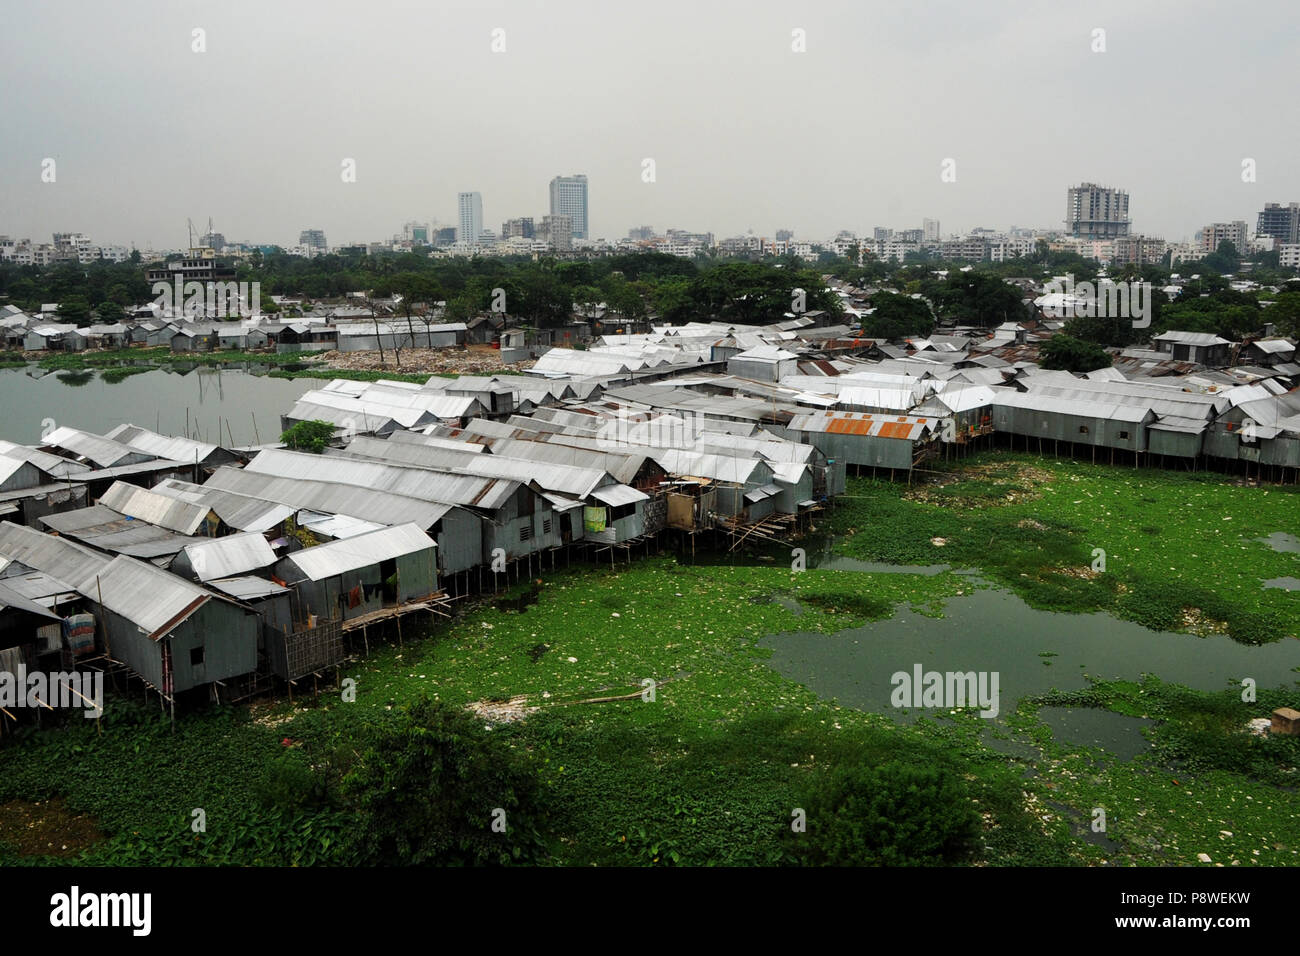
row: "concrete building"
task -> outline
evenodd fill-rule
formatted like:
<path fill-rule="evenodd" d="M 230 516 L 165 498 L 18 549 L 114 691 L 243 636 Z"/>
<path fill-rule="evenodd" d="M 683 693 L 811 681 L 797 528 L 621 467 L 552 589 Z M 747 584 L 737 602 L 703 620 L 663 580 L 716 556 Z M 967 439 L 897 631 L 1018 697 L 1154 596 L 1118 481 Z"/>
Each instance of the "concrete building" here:
<path fill-rule="evenodd" d="M 1067 190 L 1067 213 L 1065 221 L 1066 230 L 1070 235 L 1083 238 L 1113 238 L 1128 235 L 1130 227 L 1129 208 L 1129 196 L 1126 191 L 1102 186 L 1092 183 L 1085 183 Z"/>
<path fill-rule="evenodd" d="M 1236 221 L 1228 223 L 1223 222 L 1208 224 L 1196 233 L 1196 243 L 1201 252 L 1207 254 L 1215 252 L 1223 241 L 1231 242 L 1238 253 L 1244 255 L 1248 250 L 1248 240 L 1247 227 L 1245 221 Z"/>
<path fill-rule="evenodd" d="M 543 218 L 541 237 L 550 244 L 555 251 L 572 251 L 573 230 L 571 218 L 567 215 L 548 215 Z"/>
<path fill-rule="evenodd" d="M 523 238 L 530 239 L 535 238 L 536 232 L 534 221 L 532 217 L 507 219 L 503 224 L 501 234 L 502 239 Z"/>
<path fill-rule="evenodd" d="M 1300 243 L 1300 203 L 1293 202 L 1285 205 L 1277 203 L 1267 203 L 1264 209 L 1258 215 L 1256 233 L 1261 236 L 1272 236 L 1278 244 L 1293 244 Z"/>
<path fill-rule="evenodd" d="M 300 233 L 299 245 L 306 250 L 308 255 L 318 255 L 325 254 L 328 249 L 324 232 L 318 229 L 307 229 Z"/>
<path fill-rule="evenodd" d="M 483 231 L 483 219 L 482 198 L 480 192 L 461 192 L 458 196 L 458 223 L 455 241 L 463 243 L 477 243 Z"/>
<path fill-rule="evenodd" d="M 554 177 L 550 183 L 550 216 L 569 216 L 572 239 L 589 239 L 588 226 L 588 183 L 586 175 L 576 175 L 568 177 Z"/>
<path fill-rule="evenodd" d="M 1147 264 L 1161 264 L 1168 246 L 1162 238 L 1139 235 L 1125 235 L 1111 240 L 1109 261 L 1112 265 L 1119 266 L 1130 264 L 1142 265 Z"/>

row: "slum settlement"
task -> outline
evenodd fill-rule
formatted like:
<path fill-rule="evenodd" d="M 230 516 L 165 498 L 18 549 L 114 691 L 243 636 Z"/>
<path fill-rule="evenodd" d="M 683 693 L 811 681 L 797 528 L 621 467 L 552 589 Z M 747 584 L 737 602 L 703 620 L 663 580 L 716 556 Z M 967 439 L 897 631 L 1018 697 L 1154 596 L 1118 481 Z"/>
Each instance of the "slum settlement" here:
<path fill-rule="evenodd" d="M 1238 469 L 1264 480 L 1295 482 L 1300 464 L 1300 396 L 1291 343 L 1230 353 L 1253 364 L 1214 368 L 1213 343 L 1190 333 L 1165 333 L 1152 349 L 1128 350 L 1112 368 L 1082 376 L 1042 369 L 1024 357 L 1025 343 L 1043 331 L 1034 320 L 990 333 L 974 330 L 893 345 L 865 341 L 821 313 L 764 328 L 699 322 L 601 338 L 586 349 L 546 349 L 526 373 L 432 378 L 425 382 L 333 380 L 307 392 L 280 416 L 284 430 L 305 422 L 325 423 L 333 435 L 321 454 L 277 444 L 235 448 L 166 435 L 126 422 L 102 435 L 60 426 L 32 446 L 0 441 L 0 669 L 93 670 L 142 684 L 169 704 L 192 699 L 232 700 L 317 678 L 369 644 L 378 627 L 400 640 L 403 619 L 448 616 L 457 599 L 506 586 L 577 557 L 613 565 L 666 545 L 689 551 L 704 542 L 731 550 L 747 542 L 789 543 L 843 492 L 849 470 L 908 482 L 927 462 L 995 444 L 1130 466 Z"/>

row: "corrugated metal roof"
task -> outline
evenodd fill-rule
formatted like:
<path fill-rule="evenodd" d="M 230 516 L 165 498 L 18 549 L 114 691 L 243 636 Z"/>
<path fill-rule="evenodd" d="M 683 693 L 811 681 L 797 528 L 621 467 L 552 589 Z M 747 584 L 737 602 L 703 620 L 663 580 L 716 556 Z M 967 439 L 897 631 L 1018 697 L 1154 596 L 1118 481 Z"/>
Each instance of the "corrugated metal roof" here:
<path fill-rule="evenodd" d="M 551 442 L 505 438 L 494 442 L 493 452 L 507 458 L 528 461 L 542 461 L 601 470 L 611 475 L 617 481 L 624 484 L 631 482 L 642 467 L 646 459 L 644 451 L 624 453 L 583 448 Z"/>
<path fill-rule="evenodd" d="M 467 473 L 468 469 L 460 473 L 339 456 L 324 456 L 270 448 L 260 453 L 245 469 L 250 473 L 274 475 L 278 477 L 351 485 L 420 499 L 481 508 L 494 511 L 503 506 L 518 489 L 518 482 L 495 477 Z M 361 517 L 369 516 L 343 510 L 322 507 L 315 510 L 339 511 Z"/>
<path fill-rule="evenodd" d="M 382 528 L 385 525 L 345 515 L 324 514 L 304 509 L 298 514 L 297 523 L 299 527 L 307 529 L 314 534 L 336 539 L 353 537 Z"/>
<path fill-rule="evenodd" d="M 6 572 L 0 579 L 11 590 L 44 607 L 53 607 L 58 604 L 80 599 L 75 587 L 70 583 L 42 571 L 30 570 L 22 570 L 22 565 L 3 559 L 0 564 L 7 563 Z"/>
<path fill-rule="evenodd" d="M 255 533 L 242 533 L 190 544 L 183 549 L 183 553 L 198 579 L 205 582 L 228 577 L 271 566 L 276 560 L 276 555 L 262 535 Z"/>
<path fill-rule="evenodd" d="M 418 551 L 435 548 L 437 543 L 415 524 L 403 524 L 298 551 L 283 559 L 282 564 L 293 565 L 306 579 L 317 581 Z"/>
<path fill-rule="evenodd" d="M 1262 351 L 1269 354 L 1283 354 L 1295 351 L 1296 346 L 1286 339 L 1261 339 L 1249 344 Z"/>
<path fill-rule="evenodd" d="M 553 510 L 557 512 L 565 512 L 574 508 L 583 507 L 583 501 L 567 498 L 561 495 L 548 492 L 543 492 L 541 496 L 551 503 Z"/>
<path fill-rule="evenodd" d="M 747 502 L 754 503 L 779 494 L 781 490 L 776 484 L 770 483 L 747 492 L 744 497 Z"/>
<path fill-rule="evenodd" d="M 1195 346 L 1210 346 L 1231 344 L 1229 341 L 1211 333 L 1200 333 L 1170 330 L 1153 337 L 1153 341 L 1166 341 L 1178 344 L 1183 344 Z"/>
<path fill-rule="evenodd" d="M 600 501 L 612 507 L 633 504 L 638 501 L 644 501 L 649 499 L 648 495 L 626 485 L 616 484 L 599 488 L 592 492 L 590 497 Z"/>
<path fill-rule="evenodd" d="M 315 511 L 348 515 L 386 525 L 396 523 L 412 522 L 424 528 L 430 528 L 453 508 L 450 504 L 431 501 L 355 485 L 291 478 L 254 473 L 232 467 L 224 467 L 216 470 L 205 486 L 289 505 L 294 510 L 309 508 Z"/>
<path fill-rule="evenodd" d="M 185 535 L 192 535 L 205 524 L 210 510 L 202 505 L 170 497 L 118 480 L 99 498 L 99 503 L 124 515 Z"/>
<path fill-rule="evenodd" d="M 73 587 L 88 575 L 104 567 L 111 559 L 76 543 L 24 526 L 8 522 L 0 522 L 0 554 L 25 566 L 47 573 Z"/>
<path fill-rule="evenodd" d="M 999 389 L 994 402 L 995 407 L 1012 407 L 1057 414 L 1069 415 L 1128 422 L 1141 422 L 1152 410 L 1150 405 L 1132 405 L 1101 401 L 1095 396 L 1063 398 L 1039 390 L 1023 393 L 1008 389 Z"/>
<path fill-rule="evenodd" d="M 56 447 L 70 452 L 102 468 L 141 462 L 157 457 L 137 450 L 118 442 L 87 432 L 67 427 L 59 427 L 42 438 L 42 447 Z"/>
<path fill-rule="evenodd" d="M 841 385 L 838 394 L 838 401 L 841 406 L 853 406 L 865 408 L 905 411 L 912 409 L 925 396 L 925 389 L 916 386 L 905 388 L 882 388 L 853 385 Z"/>
<path fill-rule="evenodd" d="M 57 621 L 61 619 L 39 604 L 8 586 L 6 579 L 0 579 L 0 611 L 10 609 L 24 612 L 41 617 Z"/>
<path fill-rule="evenodd" d="M 462 449 L 472 453 L 483 453 L 487 451 L 486 446 L 461 440 L 440 437 L 403 430 L 394 431 L 388 438 L 388 441 L 400 444 L 412 444 L 438 448 Z M 488 421 L 481 419 L 473 419 L 470 424 Z M 439 425 L 429 427 L 438 428 L 449 428 L 453 426 Z M 508 426 L 501 425 L 501 427 L 509 431 Z M 494 422 L 487 422 L 493 425 L 499 424 Z"/>
<path fill-rule="evenodd" d="M 295 513 L 294 507 L 276 502 L 217 489 L 207 485 L 199 485 L 175 479 L 167 479 L 150 489 L 159 494 L 202 505 L 214 511 L 226 525 L 239 531 L 256 532 L 267 532 Z"/>
<path fill-rule="evenodd" d="M 755 478 L 766 481 L 771 474 L 771 469 L 766 463 L 756 458 L 747 459 L 675 449 L 652 449 L 649 456 L 671 475 L 698 477 L 738 484 L 744 484 Z"/>
<path fill-rule="evenodd" d="M 41 522 L 61 535 L 66 535 L 105 551 L 130 555 L 141 558 L 155 558 L 175 555 L 187 545 L 200 540 L 138 519 L 131 518 L 103 505 L 95 505 L 88 508 L 42 516 Z"/>
<path fill-rule="evenodd" d="M 1207 420 L 1172 416 L 1162 416 L 1156 421 L 1147 426 L 1152 430 L 1166 431 L 1193 434 L 1200 434 L 1205 431 L 1209 424 Z"/>
<path fill-rule="evenodd" d="M 453 469 L 481 454 L 472 450 L 473 446 L 460 442 L 447 442 L 442 445 L 427 445 L 419 443 L 386 440 L 360 435 L 352 439 L 344 449 L 329 449 L 328 453 L 333 456 L 340 455 L 372 459 L 377 461 L 439 469 Z"/>
<path fill-rule="evenodd" d="M 23 483 L 27 487 L 31 487 L 41 480 L 41 476 L 35 466 L 24 460 L 17 458 L 11 458 L 0 454 L 0 483 L 4 482 L 19 472 L 26 471 L 28 480 Z"/>
<path fill-rule="evenodd" d="M 124 423 L 107 432 L 105 437 L 123 444 L 154 457 L 191 463 L 208 461 L 209 457 L 221 450 L 221 445 L 197 441 L 183 437 L 168 437 L 130 423 Z"/>
<path fill-rule="evenodd" d="M 262 578 L 253 576 L 240 576 L 206 582 L 209 588 L 241 601 L 249 601 L 277 595 L 289 593 L 289 589 Z"/>
<path fill-rule="evenodd" d="M 324 421 L 334 425 L 336 429 L 341 429 L 356 433 L 382 432 L 403 426 L 390 415 L 370 411 L 357 407 L 343 407 L 300 401 L 294 404 L 285 417 L 292 421 Z M 412 421 L 420 421 L 420 415 L 412 415 Z"/>
<path fill-rule="evenodd" d="M 932 417 L 898 416 L 832 411 L 802 416 L 792 420 L 789 427 L 793 431 L 852 435 L 913 441 L 920 440 L 929 432 L 938 427 L 938 420 Z"/>
<path fill-rule="evenodd" d="M 7 441 L 0 441 L 0 455 L 25 460 L 52 477 L 61 479 L 71 477 L 76 478 L 90 470 L 90 466 L 84 463 L 75 461 L 31 447 Z"/>
<path fill-rule="evenodd" d="M 145 562 L 126 556 L 117 556 L 96 575 L 89 576 L 79 583 L 78 591 L 141 628 L 155 642 L 167 635 L 216 595 L 192 583 Z"/>

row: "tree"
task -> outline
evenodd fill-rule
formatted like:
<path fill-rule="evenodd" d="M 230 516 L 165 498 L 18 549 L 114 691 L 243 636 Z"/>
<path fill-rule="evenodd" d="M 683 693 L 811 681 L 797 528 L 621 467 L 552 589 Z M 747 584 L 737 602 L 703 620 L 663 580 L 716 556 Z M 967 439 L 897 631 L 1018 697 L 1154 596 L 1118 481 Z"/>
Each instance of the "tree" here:
<path fill-rule="evenodd" d="M 934 304 L 941 317 L 959 324 L 988 328 L 1010 321 L 1017 321 L 1027 316 L 1020 288 L 1006 282 L 997 275 L 972 269 L 967 272 L 950 272 L 946 280 L 923 280 L 923 291 Z"/>
<path fill-rule="evenodd" d="M 542 787 L 530 762 L 464 710 L 423 698 L 389 719 L 342 782 L 344 795 L 355 805 L 363 822 L 357 837 L 357 854 L 370 865 L 496 865 L 540 860 L 544 849 L 540 828 L 544 815 Z"/>
<path fill-rule="evenodd" d="M 677 323 L 689 320 L 693 314 L 694 302 L 691 293 L 691 281 L 683 278 L 668 278 L 660 281 L 655 288 L 652 298 L 653 308 L 666 322 Z"/>
<path fill-rule="evenodd" d="M 113 301 L 109 300 L 99 304 L 95 310 L 98 315 L 101 322 L 107 324 L 111 324 L 122 320 L 126 314 L 121 305 Z"/>
<path fill-rule="evenodd" d="M 1112 366 L 1112 356 L 1097 344 L 1079 339 L 1065 333 L 1058 333 L 1040 347 L 1041 366 L 1045 369 L 1060 370 L 1083 373 Z"/>
<path fill-rule="evenodd" d="M 927 336 L 933 331 L 935 320 L 929 305 L 923 300 L 902 294 L 889 292 L 879 292 L 869 299 L 874 313 L 862 319 L 863 334 L 870 337 L 892 340 L 916 336 Z"/>
<path fill-rule="evenodd" d="M 1294 337 L 1300 334 L 1300 291 L 1282 291 L 1277 296 L 1273 304 L 1264 311 L 1263 318 L 1275 324 L 1277 334 L 1286 337 Z"/>
<path fill-rule="evenodd" d="M 1201 262 L 1202 266 L 1212 269 L 1222 274 L 1234 274 L 1239 270 L 1241 262 L 1241 255 L 1232 242 L 1228 240 L 1222 240 L 1216 250 L 1205 257 Z"/>
<path fill-rule="evenodd" d="M 856 762 L 833 769 L 825 780 L 802 800 L 807 814 L 807 832 L 791 837 L 796 858 L 805 865 L 853 866 L 915 866 L 953 864 L 969 857 L 975 849 L 981 822 L 961 778 L 952 770 L 932 764 L 893 760 L 877 766 Z"/>
<path fill-rule="evenodd" d="M 401 307 L 407 319 L 412 346 L 417 345 L 413 323 L 413 311 L 416 304 L 422 302 L 429 308 L 442 296 L 441 288 L 435 279 L 413 272 L 399 274 L 395 281 L 395 287 L 402 296 Z"/>
<path fill-rule="evenodd" d="M 90 305 L 86 298 L 81 296 L 75 296 L 61 300 L 57 312 L 58 317 L 64 322 L 73 323 L 79 326 L 83 327 L 89 324 Z"/>
<path fill-rule="evenodd" d="M 332 423 L 320 420 L 299 421 L 281 434 L 280 441 L 292 450 L 304 451 L 321 454 L 333 438 L 336 428 Z"/>

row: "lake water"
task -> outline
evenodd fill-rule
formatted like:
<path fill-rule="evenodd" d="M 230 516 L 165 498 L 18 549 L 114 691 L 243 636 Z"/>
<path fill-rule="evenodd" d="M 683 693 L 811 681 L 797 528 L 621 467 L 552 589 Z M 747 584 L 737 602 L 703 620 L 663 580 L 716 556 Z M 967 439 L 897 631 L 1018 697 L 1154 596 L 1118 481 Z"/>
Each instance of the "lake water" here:
<path fill-rule="evenodd" d="M 126 421 L 169 435 L 185 435 L 188 414 L 191 437 L 216 443 L 246 445 L 279 439 L 281 413 L 286 412 L 303 393 L 324 383 L 318 380 L 274 378 L 241 370 L 201 367 L 183 373 L 157 368 L 114 382 L 105 381 L 99 372 L 48 373 L 31 367 L 0 369 L 0 439 L 34 445 L 51 423 L 101 434 Z"/>
<path fill-rule="evenodd" d="M 822 696 L 855 708 L 887 713 L 901 720 L 912 720 L 927 712 L 919 708 L 896 709 L 891 704 L 894 672 L 912 673 L 917 663 L 926 671 L 999 673 L 1000 718 L 1012 710 L 1019 699 L 1053 690 L 1069 691 L 1087 688 L 1086 677 L 1135 679 L 1145 672 L 1200 690 L 1215 691 L 1239 685 L 1242 678 L 1252 677 L 1260 687 L 1294 686 L 1300 675 L 1292 669 L 1300 664 L 1300 642 L 1290 639 L 1260 646 L 1242 645 L 1223 635 L 1201 636 L 1155 631 L 1103 614 L 1062 614 L 1032 609 L 1011 592 L 993 589 L 981 589 L 946 601 L 943 619 L 930 618 L 900 606 L 893 618 L 834 633 L 792 632 L 767 636 L 759 643 L 772 649 L 771 666 Z"/>

